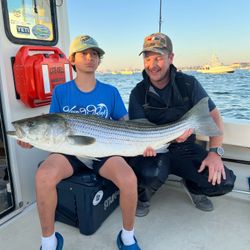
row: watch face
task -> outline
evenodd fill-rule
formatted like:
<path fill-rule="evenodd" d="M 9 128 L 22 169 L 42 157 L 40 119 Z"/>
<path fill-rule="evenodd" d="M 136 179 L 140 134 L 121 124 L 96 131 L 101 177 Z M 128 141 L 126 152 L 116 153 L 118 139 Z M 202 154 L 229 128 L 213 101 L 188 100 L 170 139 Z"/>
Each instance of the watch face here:
<path fill-rule="evenodd" d="M 218 147 L 217 150 L 218 155 L 223 156 L 224 152 L 224 149 L 222 147 Z"/>
<path fill-rule="evenodd" d="M 219 156 L 223 156 L 224 154 L 224 149 L 221 147 L 213 147 L 215 148 L 210 148 L 209 150 L 210 152 L 214 152 L 218 154 Z"/>

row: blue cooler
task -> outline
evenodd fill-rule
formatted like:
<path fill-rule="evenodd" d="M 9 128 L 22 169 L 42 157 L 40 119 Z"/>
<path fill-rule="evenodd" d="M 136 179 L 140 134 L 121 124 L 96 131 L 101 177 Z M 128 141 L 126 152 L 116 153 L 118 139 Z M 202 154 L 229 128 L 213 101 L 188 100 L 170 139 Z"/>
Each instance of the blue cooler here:
<path fill-rule="evenodd" d="M 79 228 L 80 232 L 85 235 L 92 235 L 100 227 L 102 223 L 114 210 L 119 204 L 119 191 L 113 183 L 99 176 L 89 169 L 87 168 L 80 172 L 62 181 L 57 185 L 58 203 L 55 216 L 56 221 L 59 221 Z"/>

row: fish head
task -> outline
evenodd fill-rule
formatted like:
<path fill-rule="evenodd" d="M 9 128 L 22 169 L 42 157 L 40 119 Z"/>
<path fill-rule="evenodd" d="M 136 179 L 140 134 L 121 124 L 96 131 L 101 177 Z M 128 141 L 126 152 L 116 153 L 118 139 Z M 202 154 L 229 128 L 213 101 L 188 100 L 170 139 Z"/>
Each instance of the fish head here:
<path fill-rule="evenodd" d="M 12 122 L 12 124 L 16 131 L 15 130 L 15 135 L 19 140 L 31 143 L 32 144 L 39 142 L 37 143 L 48 143 L 51 141 L 55 142 L 57 140 L 61 138 L 62 134 L 65 134 L 67 130 L 66 125 L 63 118 L 55 114 L 46 114 L 48 115 L 43 115 L 19 120 Z"/>

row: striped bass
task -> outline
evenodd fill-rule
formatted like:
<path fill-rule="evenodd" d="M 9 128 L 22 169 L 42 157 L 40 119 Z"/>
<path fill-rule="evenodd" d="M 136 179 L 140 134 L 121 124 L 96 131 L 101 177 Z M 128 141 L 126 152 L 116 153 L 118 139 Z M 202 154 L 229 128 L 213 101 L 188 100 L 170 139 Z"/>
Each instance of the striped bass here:
<path fill-rule="evenodd" d="M 56 152 L 88 158 L 93 158 L 104 157 L 113 155 L 130 156 L 142 155 L 146 147 L 150 146 L 156 150 L 163 148 L 167 144 L 182 135 L 187 129 L 192 128 L 196 133 L 208 136 L 215 136 L 221 134 L 213 119 L 210 115 L 208 107 L 208 97 L 201 100 L 180 119 L 176 122 L 165 125 L 156 125 L 148 123 L 143 123 L 136 121 L 117 121 L 86 115 L 66 113 L 60 113 L 48 114 L 20 120 L 12 122 L 16 131 L 10 131 L 6 133 L 11 136 L 21 141 L 29 143 L 35 147 L 48 151 Z"/>

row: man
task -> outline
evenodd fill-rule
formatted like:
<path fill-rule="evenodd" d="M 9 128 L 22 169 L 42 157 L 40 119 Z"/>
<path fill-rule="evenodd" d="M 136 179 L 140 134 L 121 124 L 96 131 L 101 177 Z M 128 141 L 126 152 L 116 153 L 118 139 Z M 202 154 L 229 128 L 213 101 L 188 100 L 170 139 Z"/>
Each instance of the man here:
<path fill-rule="evenodd" d="M 166 180 L 169 174 L 174 174 L 183 178 L 182 184 L 194 205 L 199 209 L 206 211 L 210 211 L 214 210 L 212 202 L 206 196 L 215 196 L 222 195 L 232 190 L 236 178 L 232 171 L 226 168 L 222 162 L 223 149 L 222 148 L 223 136 L 215 136 L 209 138 L 209 151 L 204 150 L 202 147 L 195 143 L 195 135 L 191 135 L 193 130 L 185 131 L 185 133 L 169 146 L 169 152 L 156 155 L 154 149 L 145 151 L 144 156 L 156 156 L 154 157 L 137 157 L 130 162 L 135 168 L 139 184 L 139 199 L 136 214 L 138 216 L 144 216 L 149 212 L 150 198 Z M 143 80 L 132 90 L 129 103 L 129 119 L 138 119 L 145 118 L 158 125 L 176 121 L 180 118 L 200 100 L 208 95 L 197 80 L 194 77 L 178 72 L 173 63 L 174 56 L 172 43 L 170 39 L 167 35 L 160 33 L 156 33 L 150 35 L 145 38 L 142 52 L 144 63 Z M 223 122 L 219 112 L 211 98 L 209 98 L 209 106 L 210 114 L 221 131 L 223 131 Z"/>
<path fill-rule="evenodd" d="M 82 35 L 77 37 L 71 42 L 70 49 L 69 58 L 74 70 L 76 71 L 76 78 L 64 84 L 57 86 L 54 90 L 50 109 L 50 113 L 66 112 L 97 115 L 108 119 L 119 120 L 124 120 L 127 116 L 127 112 L 118 90 L 114 87 L 108 84 L 98 81 L 95 77 L 96 70 L 99 65 L 104 52 L 92 37 L 86 35 Z M 62 180 L 69 177 L 79 170 L 84 164 L 74 156 L 56 153 L 52 153 L 40 166 L 36 175 L 36 188 L 37 204 L 42 232 L 42 250 L 59 250 L 63 248 L 63 238 L 61 234 L 55 231 L 54 227 L 55 213 L 57 202 L 57 198 L 56 185 Z M 134 225 L 137 200 L 137 179 L 132 169 L 122 157 L 117 156 L 113 156 L 94 161 L 93 166 L 93 170 L 97 173 L 113 182 L 120 189 L 120 205 L 122 212 L 123 227 L 117 237 L 117 245 L 119 250 L 140 250 L 137 242 L 134 236 Z M 18 141 L 22 147 L 30 148 L 32 145 Z"/>

